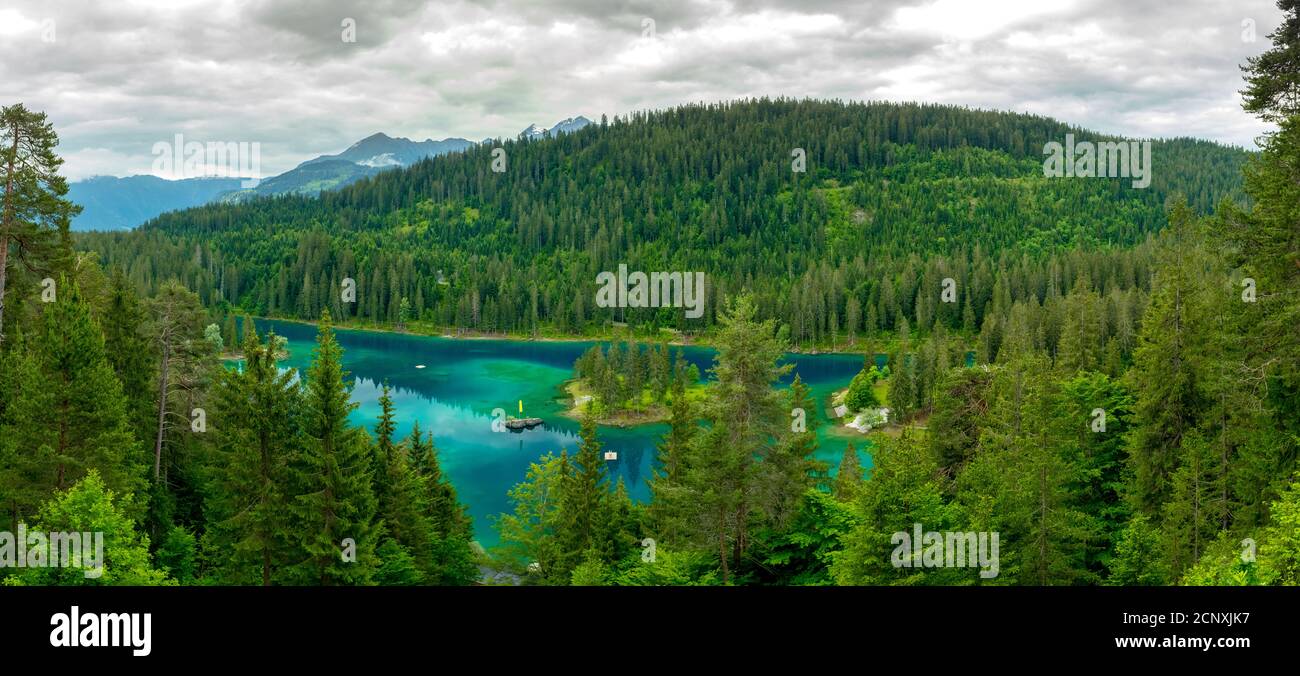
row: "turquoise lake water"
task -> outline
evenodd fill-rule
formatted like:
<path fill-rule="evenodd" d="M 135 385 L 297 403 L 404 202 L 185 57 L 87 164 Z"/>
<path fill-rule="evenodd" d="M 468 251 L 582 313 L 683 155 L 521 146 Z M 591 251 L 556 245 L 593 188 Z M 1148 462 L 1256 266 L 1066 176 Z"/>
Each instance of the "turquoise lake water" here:
<path fill-rule="evenodd" d="M 339 329 L 335 334 L 344 351 L 343 364 L 355 382 L 352 397 L 358 404 L 351 421 L 372 430 L 379 412 L 380 385 L 387 380 L 394 400 L 398 437 L 406 437 L 417 419 L 423 432 L 432 431 L 442 465 L 473 517 L 476 537 L 486 547 L 499 541 L 490 517 L 512 510 L 506 491 L 524 478 L 529 464 L 547 452 L 576 451 L 578 423 L 560 415 L 567 408 L 561 384 L 571 376 L 573 362 L 595 341 L 552 342 L 446 338 Z M 851 439 L 830 433 L 825 401 L 833 390 L 843 388 L 862 366 L 861 355 L 790 355 L 786 357 L 817 399 L 819 411 L 808 412 L 809 424 L 816 415 L 820 424 L 818 457 L 836 467 L 848 441 L 865 452 L 865 438 Z M 612 482 L 621 476 L 634 499 L 646 501 L 655 448 L 668 426 L 656 424 L 626 428 L 600 427 L 598 437 L 607 450 L 617 451 L 618 459 L 608 463 Z M 316 333 L 314 325 L 256 319 L 260 335 L 271 329 L 288 340 L 289 356 L 281 365 L 305 371 L 312 357 Z M 521 399 L 525 416 L 544 418 L 544 426 L 521 432 L 492 432 L 493 410 L 498 408 L 518 417 Z M 709 348 L 684 347 L 684 357 L 696 365 L 705 379 L 715 353 Z M 869 454 L 861 452 L 864 467 L 870 466 Z"/>

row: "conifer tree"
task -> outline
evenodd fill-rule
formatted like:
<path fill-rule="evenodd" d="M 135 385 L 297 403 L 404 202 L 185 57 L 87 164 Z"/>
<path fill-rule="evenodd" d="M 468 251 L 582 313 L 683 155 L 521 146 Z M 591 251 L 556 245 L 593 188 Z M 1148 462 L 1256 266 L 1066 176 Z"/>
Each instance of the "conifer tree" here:
<path fill-rule="evenodd" d="M 294 469 L 297 495 L 292 511 L 296 519 L 294 531 L 300 539 L 303 560 L 296 563 L 297 575 L 305 583 L 328 585 L 369 584 L 375 569 L 377 541 L 381 529 L 377 523 L 370 450 L 362 430 L 349 424 L 347 415 L 357 407 L 350 399 L 351 385 L 342 366 L 342 350 L 335 339 L 329 315 L 326 311 L 320 322 L 313 360 L 306 374 L 304 413 L 306 445 Z"/>
<path fill-rule="evenodd" d="M 1134 469 L 1134 496 L 1139 506 L 1152 516 L 1170 494 L 1170 477 L 1178 465 L 1175 451 L 1181 447 L 1183 436 L 1195 429 L 1205 404 L 1195 345 L 1202 323 L 1198 257 L 1192 214 L 1185 204 L 1179 204 L 1170 212 L 1170 227 L 1161 236 L 1162 252 L 1151 300 L 1144 316 L 1132 367 L 1127 375 L 1138 394 L 1134 409 L 1134 422 L 1129 443 Z"/>
<path fill-rule="evenodd" d="M 569 569 L 578 564 L 590 549 L 603 556 L 606 552 L 608 543 L 603 541 L 600 526 L 610 499 L 607 475 L 601 444 L 596 436 L 596 426 L 594 416 L 587 412 L 581 421 L 579 451 L 573 458 L 574 472 L 561 485 L 561 506 L 563 517 L 562 527 L 558 535 L 559 543 L 565 558 L 562 565 Z"/>
<path fill-rule="evenodd" d="M 845 502 L 851 502 L 855 500 L 863 484 L 862 470 L 858 456 L 853 444 L 847 444 L 838 467 L 834 485 L 833 493 L 836 499 Z"/>
<path fill-rule="evenodd" d="M 138 440 L 151 439 L 156 423 L 152 414 L 154 392 L 152 347 L 144 331 L 147 322 L 145 310 L 136 292 L 122 270 L 115 267 L 111 277 L 107 307 L 100 318 L 105 340 L 105 353 L 123 387 L 123 394 L 126 398 L 128 411 Z"/>
<path fill-rule="evenodd" d="M 760 506 L 764 513 L 778 529 L 786 527 L 799 508 L 799 503 L 806 491 L 817 483 L 826 481 L 828 467 L 814 457 L 818 447 L 816 432 L 820 418 L 810 395 L 811 388 L 796 374 L 788 392 L 788 407 L 790 411 L 803 410 L 805 423 L 803 431 L 796 431 L 792 423 L 781 430 L 781 439 L 760 465 Z"/>
<path fill-rule="evenodd" d="M 683 543 L 688 533 L 688 518 L 691 508 L 684 484 L 689 456 L 697 429 L 697 421 L 685 394 L 683 382 L 676 378 L 672 385 L 672 401 L 670 409 L 669 430 L 657 447 L 657 462 L 649 483 L 651 498 L 649 506 L 649 514 L 655 540 L 673 545 Z"/>
<path fill-rule="evenodd" d="M 430 540 L 431 554 L 425 576 L 425 583 L 440 585 L 465 585 L 471 583 L 478 575 L 473 547 L 473 523 L 465 505 L 459 501 L 455 487 L 442 471 L 432 433 L 422 438 L 417 420 L 402 450 L 411 472 L 418 478 L 418 486 L 424 493 L 419 503 L 425 511 L 431 531 Z"/>
<path fill-rule="evenodd" d="M 215 581 L 225 584 L 271 584 L 279 580 L 281 568 L 294 560 L 291 524 L 285 517 L 293 496 L 285 494 L 289 487 L 288 463 L 302 452 L 304 439 L 301 424 L 304 414 L 302 392 L 292 371 L 278 369 L 274 333 L 269 333 L 262 344 L 253 331 L 242 346 L 244 361 L 242 369 L 224 369 L 215 387 L 212 423 L 215 449 L 210 489 L 204 506 L 209 525 L 202 544 L 212 560 Z"/>
<path fill-rule="evenodd" d="M 142 515 L 144 488 L 143 453 L 133 434 L 121 386 L 105 353 L 104 337 L 77 285 L 61 278 L 56 302 L 42 303 L 41 331 L 28 341 L 28 347 L 14 358 L 14 395 L 5 414 L 8 421 L 1 435 L 14 441 L 12 462 L 1 468 L 11 524 L 32 513 L 51 490 L 65 490 L 92 469 L 98 470 L 105 485 L 119 495 L 121 509 L 132 519 Z"/>
<path fill-rule="evenodd" d="M 381 546 L 381 550 L 392 556 L 401 557 L 402 552 L 411 557 L 417 572 L 416 580 L 422 580 L 425 575 L 436 575 L 433 559 L 433 523 L 427 501 L 428 493 L 424 478 L 410 466 L 405 449 L 394 442 L 395 423 L 389 386 L 385 383 L 382 388 L 380 399 L 381 412 L 375 428 L 375 461 L 374 465 L 375 487 L 379 515 L 383 520 L 387 533 L 401 549 Z M 398 563 L 385 561 L 384 565 L 390 567 Z"/>
<path fill-rule="evenodd" d="M 774 387 L 791 368 L 791 364 L 777 365 L 785 354 L 773 320 L 758 322 L 752 296 L 745 294 L 729 303 L 718 319 L 720 326 L 712 374 L 714 380 L 705 409 L 706 416 L 715 429 L 726 434 L 725 439 L 711 433 L 700 448 L 705 454 L 718 453 L 728 457 L 710 461 L 697 468 L 697 479 L 708 482 L 710 475 L 722 487 L 715 506 L 721 507 L 734 499 L 734 513 L 720 522 L 719 541 L 730 541 L 733 551 L 728 555 L 739 564 L 749 547 L 749 532 L 757 512 L 778 502 L 778 496 L 768 496 L 767 500 L 757 500 L 761 478 L 757 463 L 770 458 L 776 450 L 776 444 L 789 435 L 789 411 L 783 396 Z"/>
<path fill-rule="evenodd" d="M 3 191 L 3 201 L 0 205 L 0 345 L 4 344 L 6 293 L 9 287 L 9 257 L 11 245 L 26 266 L 37 270 L 40 257 L 52 257 L 58 234 L 62 232 L 66 238 L 66 227 L 69 219 L 81 211 L 81 207 L 64 198 L 68 189 L 66 180 L 57 173 L 63 162 L 54 152 L 59 140 L 45 113 L 30 111 L 21 103 L 0 108 L 0 187 Z"/>
<path fill-rule="evenodd" d="M 1109 563 L 1110 574 L 1106 584 L 1117 586 L 1130 586 L 1134 585 L 1153 586 L 1167 584 L 1169 580 L 1169 572 L 1164 564 L 1166 557 L 1160 549 L 1159 533 L 1144 514 L 1139 513 L 1134 515 L 1119 535 L 1115 547 L 1115 553 Z"/>

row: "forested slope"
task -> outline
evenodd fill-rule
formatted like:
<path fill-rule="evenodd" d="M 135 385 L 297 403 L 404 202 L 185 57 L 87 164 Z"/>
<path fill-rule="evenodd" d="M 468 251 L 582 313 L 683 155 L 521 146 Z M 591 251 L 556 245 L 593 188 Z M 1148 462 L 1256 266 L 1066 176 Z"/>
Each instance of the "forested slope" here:
<path fill-rule="evenodd" d="M 1043 145 L 1072 133 L 1080 140 L 1107 138 L 1042 117 L 929 105 L 752 99 L 728 104 L 694 105 L 603 121 L 561 138 L 505 142 L 505 171 L 493 172 L 493 148 L 484 146 L 382 174 L 317 199 L 293 197 L 208 206 L 165 215 L 134 232 L 87 236 L 81 241 L 148 291 L 169 277 L 180 279 L 212 307 L 228 303 L 257 314 L 311 318 L 328 308 L 337 317 L 397 323 L 403 297 L 415 318 L 482 331 L 527 331 L 544 325 L 569 334 L 593 330 L 616 316 L 593 303 L 595 275 L 625 262 L 631 270 L 697 270 L 707 273 L 710 291 L 704 319 L 687 321 L 677 309 L 629 309 L 617 319 L 694 331 L 713 326 L 720 298 L 749 287 L 761 314 L 791 325 L 793 340 L 827 342 L 836 334 L 897 328 L 902 315 L 915 319 L 917 287 L 955 277 L 961 298 L 944 320 L 957 329 L 968 297 L 975 327 L 981 325 L 999 273 L 1017 269 L 1008 292 L 1013 299 L 1073 285 L 1077 268 L 1088 268 L 1100 291 L 1106 275 L 1126 287 L 1141 282 L 1140 262 L 1103 271 L 1096 252 L 1139 245 L 1162 227 L 1167 200 L 1184 194 L 1195 210 L 1208 213 L 1220 199 L 1240 200 L 1244 151 L 1188 139 L 1154 141 L 1151 186 L 1136 190 L 1129 179 L 1072 179 L 1043 177 Z M 337 291 L 346 276 L 357 280 L 357 304 L 343 304 Z M 792 150 L 806 152 L 806 172 L 792 171 Z M 1070 260 L 1050 261 L 1067 250 Z"/>

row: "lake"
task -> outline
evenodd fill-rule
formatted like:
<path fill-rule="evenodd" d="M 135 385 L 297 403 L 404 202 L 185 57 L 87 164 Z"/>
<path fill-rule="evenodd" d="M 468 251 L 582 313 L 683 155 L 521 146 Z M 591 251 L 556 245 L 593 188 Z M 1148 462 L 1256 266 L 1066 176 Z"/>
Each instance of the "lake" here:
<path fill-rule="evenodd" d="M 417 419 L 423 432 L 433 432 L 441 464 L 473 517 L 476 537 L 486 547 L 499 542 L 489 517 L 512 510 L 506 491 L 524 478 L 529 465 L 547 452 L 577 451 L 579 424 L 560 415 L 567 408 L 562 383 L 571 377 L 573 362 L 596 341 L 523 341 L 488 339 L 459 339 L 392 333 L 336 329 L 337 339 L 343 349 L 344 368 L 356 382 L 351 396 L 359 405 L 350 419 L 372 431 L 378 416 L 382 382 L 388 381 L 394 403 L 398 438 L 406 437 Z M 818 458 L 836 467 L 849 438 L 831 432 L 825 406 L 830 392 L 845 387 L 862 366 L 861 355 L 789 355 L 787 359 L 811 389 L 820 410 L 808 412 L 808 421 L 820 420 Z M 618 459 L 608 462 L 612 482 L 622 477 L 632 498 L 646 501 L 656 445 L 668 427 L 664 423 L 626 428 L 600 427 L 597 436 L 606 449 L 618 452 Z M 260 335 L 271 329 L 288 340 L 289 356 L 281 365 L 305 371 L 312 358 L 317 327 L 305 324 L 270 320 L 255 320 Z M 492 432 L 494 408 L 519 417 L 519 401 L 523 401 L 523 416 L 544 418 L 545 425 L 522 432 Z M 703 347 L 682 347 L 684 357 L 697 366 L 706 378 L 715 351 Z M 866 451 L 865 437 L 853 440 L 858 451 Z M 864 468 L 870 466 L 869 454 L 861 453 Z"/>

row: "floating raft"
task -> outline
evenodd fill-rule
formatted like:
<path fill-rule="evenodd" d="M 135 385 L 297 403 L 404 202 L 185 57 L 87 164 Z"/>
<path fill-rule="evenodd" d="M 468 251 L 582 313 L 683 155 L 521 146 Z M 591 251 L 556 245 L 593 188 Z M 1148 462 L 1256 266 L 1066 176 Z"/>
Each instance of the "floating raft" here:
<path fill-rule="evenodd" d="M 543 419 L 539 418 L 525 418 L 519 419 L 513 418 L 505 421 L 505 426 L 512 430 L 518 431 L 527 429 L 531 429 L 543 423 Z"/>

